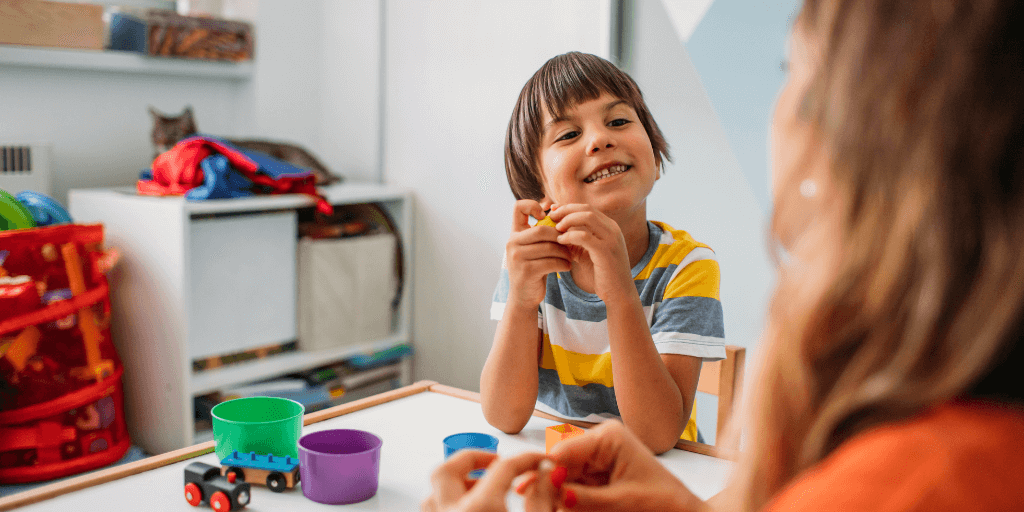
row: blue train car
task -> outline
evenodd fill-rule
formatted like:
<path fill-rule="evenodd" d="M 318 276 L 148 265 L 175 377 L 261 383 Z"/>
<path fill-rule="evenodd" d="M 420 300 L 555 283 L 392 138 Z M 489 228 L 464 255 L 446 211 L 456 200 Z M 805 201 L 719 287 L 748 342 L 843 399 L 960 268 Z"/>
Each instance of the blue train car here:
<path fill-rule="evenodd" d="M 222 466 L 221 473 L 229 478 L 232 473 L 237 480 L 265 485 L 274 492 L 281 492 L 287 488 L 292 488 L 300 481 L 298 460 L 289 456 L 261 455 L 252 452 L 242 454 L 234 450 L 231 455 L 221 461 Z"/>

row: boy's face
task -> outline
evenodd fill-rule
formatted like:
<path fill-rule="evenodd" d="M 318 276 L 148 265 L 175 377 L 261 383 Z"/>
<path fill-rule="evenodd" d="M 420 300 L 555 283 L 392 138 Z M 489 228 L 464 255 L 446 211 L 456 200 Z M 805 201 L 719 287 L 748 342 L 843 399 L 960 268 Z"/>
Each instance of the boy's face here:
<path fill-rule="evenodd" d="M 659 176 L 650 140 L 635 110 L 625 102 L 606 92 L 599 97 L 566 110 L 563 118 L 554 119 L 545 107 L 539 155 L 545 197 L 541 202 L 546 208 L 552 202 L 562 205 L 573 203 L 588 204 L 615 219 L 641 208 L 646 216 L 646 198 Z"/>

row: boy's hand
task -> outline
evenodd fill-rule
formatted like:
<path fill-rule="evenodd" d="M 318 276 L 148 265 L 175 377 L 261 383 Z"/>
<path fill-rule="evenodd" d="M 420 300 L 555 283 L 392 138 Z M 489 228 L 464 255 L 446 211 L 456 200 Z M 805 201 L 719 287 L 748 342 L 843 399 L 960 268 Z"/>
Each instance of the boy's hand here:
<path fill-rule="evenodd" d="M 546 291 L 546 281 L 548 273 L 567 271 L 571 269 L 569 250 L 556 241 L 560 234 L 555 228 L 547 226 L 530 226 L 529 217 L 540 219 L 544 218 L 544 212 L 538 201 L 528 200 L 518 200 L 514 206 L 512 232 L 506 246 L 506 264 L 509 274 L 510 288 L 508 301 L 509 305 L 515 304 L 524 307 L 536 307 L 544 298 Z"/>
<path fill-rule="evenodd" d="M 560 244 L 578 246 L 584 249 L 584 258 L 588 257 L 593 266 L 595 293 L 603 300 L 607 302 L 610 294 L 624 290 L 634 289 L 628 252 L 623 235 L 617 223 L 608 216 L 585 204 L 566 204 L 550 211 L 550 218 L 556 222 L 559 233 L 555 240 Z"/>

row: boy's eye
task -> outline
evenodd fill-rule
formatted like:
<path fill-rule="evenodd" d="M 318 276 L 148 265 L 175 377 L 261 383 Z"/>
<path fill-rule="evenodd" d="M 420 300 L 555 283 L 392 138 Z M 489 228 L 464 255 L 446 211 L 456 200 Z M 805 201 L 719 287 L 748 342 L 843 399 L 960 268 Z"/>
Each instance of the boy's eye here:
<path fill-rule="evenodd" d="M 616 119 L 610 122 L 609 125 L 615 127 L 623 126 L 631 122 L 627 119 L 621 118 L 620 119 Z"/>
<path fill-rule="evenodd" d="M 568 140 L 574 138 L 579 135 L 579 132 L 575 131 L 570 131 L 557 138 L 556 141 Z"/>

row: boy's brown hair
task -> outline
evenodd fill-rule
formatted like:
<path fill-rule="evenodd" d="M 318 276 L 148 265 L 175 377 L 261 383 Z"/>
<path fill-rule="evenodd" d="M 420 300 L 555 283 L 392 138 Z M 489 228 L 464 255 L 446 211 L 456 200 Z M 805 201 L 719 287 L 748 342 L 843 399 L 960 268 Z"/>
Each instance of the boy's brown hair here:
<path fill-rule="evenodd" d="M 663 160 L 671 161 L 667 143 L 646 105 L 635 81 L 627 74 L 605 59 L 594 55 L 577 52 L 569 52 L 549 59 L 524 85 L 513 111 L 507 130 L 505 148 L 505 165 L 507 178 L 515 198 L 540 200 L 544 195 L 538 155 L 542 131 L 543 108 L 547 108 L 552 117 L 561 117 L 567 109 L 597 98 L 604 92 L 623 100 L 635 110 L 651 142 L 656 164 L 660 170 Z"/>

